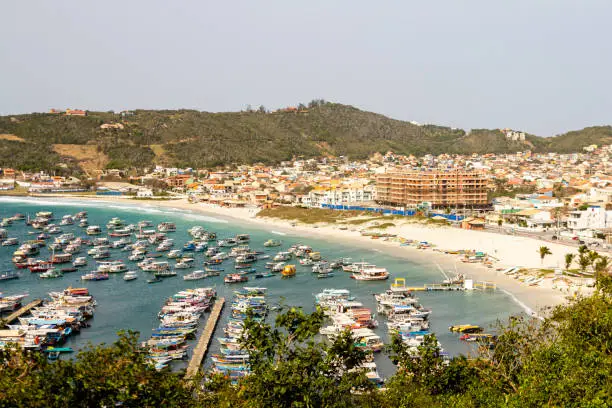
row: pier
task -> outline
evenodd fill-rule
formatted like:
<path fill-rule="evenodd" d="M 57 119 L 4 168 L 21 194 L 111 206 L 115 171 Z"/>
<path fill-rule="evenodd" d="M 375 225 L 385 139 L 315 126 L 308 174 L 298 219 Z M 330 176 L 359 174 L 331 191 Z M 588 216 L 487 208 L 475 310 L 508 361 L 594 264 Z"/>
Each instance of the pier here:
<path fill-rule="evenodd" d="M 197 372 L 207 351 L 210 341 L 222 311 L 225 302 L 225 298 L 219 298 L 215 303 L 201 335 L 193 352 L 193 354 L 186 371 L 185 378 L 188 379 L 192 378 Z"/>
<path fill-rule="evenodd" d="M 42 305 L 42 299 L 36 299 L 29 303 L 25 306 L 12 313 L 7 317 L 5 319 L 1 319 L 1 327 L 11 323 L 23 315 L 28 313 L 32 308 Z"/>

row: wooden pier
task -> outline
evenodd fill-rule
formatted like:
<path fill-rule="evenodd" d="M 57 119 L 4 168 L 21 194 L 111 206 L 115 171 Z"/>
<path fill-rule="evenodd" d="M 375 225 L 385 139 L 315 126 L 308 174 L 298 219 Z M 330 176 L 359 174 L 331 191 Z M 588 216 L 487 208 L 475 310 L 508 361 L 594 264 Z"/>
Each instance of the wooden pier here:
<path fill-rule="evenodd" d="M 215 303 L 206 323 L 206 325 L 201 335 L 193 352 L 193 354 L 186 371 L 185 378 L 188 379 L 192 378 L 198 371 L 206 354 L 210 341 L 222 311 L 225 302 L 225 298 L 219 298 Z"/>
<path fill-rule="evenodd" d="M 42 305 L 42 299 L 36 299 L 29 303 L 25 306 L 12 313 L 5 318 L 0 320 L 0 327 L 4 327 L 6 325 L 11 323 L 23 315 L 29 312 L 33 308 Z"/>

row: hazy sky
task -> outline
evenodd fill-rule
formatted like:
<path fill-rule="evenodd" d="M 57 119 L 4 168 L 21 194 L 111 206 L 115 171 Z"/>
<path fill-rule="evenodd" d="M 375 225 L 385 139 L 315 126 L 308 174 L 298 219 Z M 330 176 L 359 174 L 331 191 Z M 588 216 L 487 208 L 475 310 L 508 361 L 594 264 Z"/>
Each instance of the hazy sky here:
<path fill-rule="evenodd" d="M 322 1 L 156 1 L 152 0 L 94 1 L 5 0 L 0 3 L 0 114 L 19 113 L 69 107 L 96 110 L 116 110 L 139 108 L 190 108 L 209 111 L 229 111 L 262 104 L 271 109 L 319 98 L 353 105 L 400 119 L 468 128 L 489 127 L 511 127 L 542 135 L 550 135 L 590 125 L 612 124 L 612 0 L 579 0 L 349 1 L 330 0 Z"/>

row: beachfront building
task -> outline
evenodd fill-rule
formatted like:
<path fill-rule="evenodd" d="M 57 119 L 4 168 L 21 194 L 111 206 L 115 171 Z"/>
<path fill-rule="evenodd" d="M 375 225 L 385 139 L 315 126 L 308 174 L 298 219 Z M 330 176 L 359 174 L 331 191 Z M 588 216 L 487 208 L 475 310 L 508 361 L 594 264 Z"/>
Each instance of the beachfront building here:
<path fill-rule="evenodd" d="M 380 204 L 414 208 L 423 203 L 429 203 L 430 208 L 457 207 L 464 207 L 475 208 L 488 206 L 487 193 L 487 180 L 480 172 L 463 170 L 451 170 L 447 171 L 433 170 L 416 170 L 412 171 L 383 173 L 376 176 L 376 199 Z"/>
<path fill-rule="evenodd" d="M 310 207 L 321 207 L 324 205 L 349 205 L 359 203 L 368 202 L 373 200 L 375 191 L 373 186 L 351 185 L 347 186 L 339 185 L 341 186 L 327 187 L 316 187 L 312 190 L 302 199 L 304 204 Z"/>
<path fill-rule="evenodd" d="M 568 229 L 575 233 L 580 233 L 588 231 L 609 229 L 612 228 L 612 210 L 608 210 L 604 207 L 598 206 L 589 206 L 586 210 L 580 211 L 574 211 L 570 212 L 567 222 Z"/>

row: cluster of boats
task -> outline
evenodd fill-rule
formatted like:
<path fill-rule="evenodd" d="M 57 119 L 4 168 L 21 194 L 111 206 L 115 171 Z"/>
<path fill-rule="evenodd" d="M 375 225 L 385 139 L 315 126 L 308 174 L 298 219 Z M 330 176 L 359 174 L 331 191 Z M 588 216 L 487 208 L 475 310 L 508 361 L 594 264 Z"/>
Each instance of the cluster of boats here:
<path fill-rule="evenodd" d="M 331 323 L 320 329 L 320 334 L 332 339 L 348 330 L 354 341 L 355 347 L 368 352 L 368 362 L 357 369 L 363 370 L 368 378 L 376 384 L 382 384 L 383 380 L 378 373 L 376 365 L 373 359 L 373 354 L 382 350 L 384 346 L 383 340 L 373 331 L 378 325 L 371 310 L 355 299 L 347 289 L 324 289 L 323 291 L 315 295 L 315 305 L 323 310 Z"/>
<path fill-rule="evenodd" d="M 160 321 L 159 327 L 153 330 L 152 337 L 143 344 L 148 354 L 147 359 L 159 370 L 165 368 L 171 361 L 186 358 L 189 346 L 186 342 L 188 338 L 194 338 L 202 314 L 210 308 L 216 296 L 215 288 L 196 288 L 180 291 L 168 299 L 158 314 Z"/>
<path fill-rule="evenodd" d="M 49 359 L 53 360 L 58 359 L 61 353 L 68 353 L 74 351 L 68 347 L 61 347 L 69 336 L 80 332 L 81 328 L 89 326 L 87 320 L 93 317 L 96 304 L 95 299 L 91 296 L 86 288 L 68 288 L 61 292 L 50 292 L 50 300 L 37 307 L 33 307 L 30 311 L 30 316 L 18 318 L 19 324 L 7 325 L 8 330 L 0 330 L 0 348 L 14 342 L 25 349 L 40 351 L 47 353 Z"/>
<path fill-rule="evenodd" d="M 244 323 L 247 318 L 247 310 L 255 321 L 263 322 L 267 316 L 268 308 L 266 301 L 266 295 L 267 289 L 258 287 L 244 287 L 235 291 L 231 306 L 231 312 L 229 320 L 224 330 L 225 337 L 218 338 L 220 345 L 220 353 L 212 356 L 213 370 L 216 373 L 220 373 L 229 378 L 234 382 L 250 373 L 249 362 L 249 352 L 241 346 L 241 340 L 244 330 Z"/>
<path fill-rule="evenodd" d="M 21 307 L 22 301 L 29 294 L 25 294 L 5 296 L 0 292 L 0 313 L 9 312 L 16 310 Z"/>
<path fill-rule="evenodd" d="M 410 350 L 416 354 L 418 347 L 425 341 L 425 336 L 429 334 L 429 317 L 432 310 L 424 308 L 406 286 L 404 278 L 396 278 L 393 284 L 385 292 L 374 295 L 377 303 L 377 311 L 380 315 L 385 316 L 387 328 L 390 333 L 399 335 L 404 343 L 408 346 Z"/>

